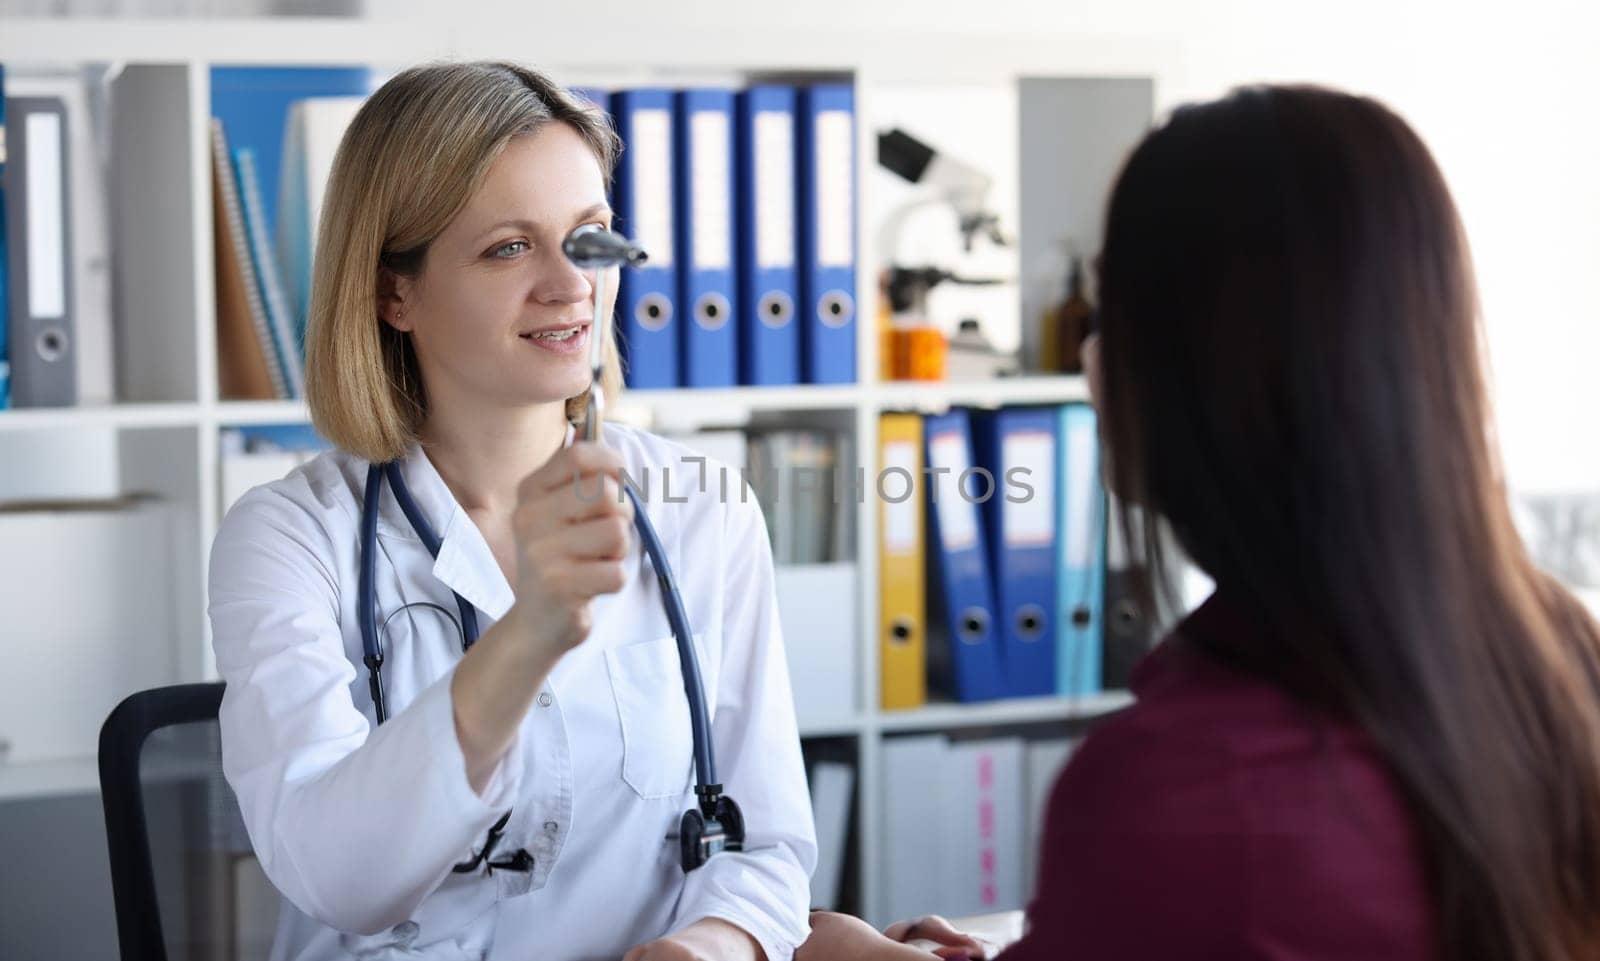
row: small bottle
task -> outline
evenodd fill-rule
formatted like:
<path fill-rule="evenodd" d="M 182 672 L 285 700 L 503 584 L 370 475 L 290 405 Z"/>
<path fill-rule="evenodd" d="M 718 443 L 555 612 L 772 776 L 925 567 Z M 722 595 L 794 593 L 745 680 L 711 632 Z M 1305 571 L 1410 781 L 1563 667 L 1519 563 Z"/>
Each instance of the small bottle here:
<path fill-rule="evenodd" d="M 1063 282 L 1069 272 L 1068 258 L 1064 256 L 1052 256 L 1049 270 L 1041 273 L 1037 281 L 1041 305 L 1038 310 L 1035 321 L 1038 329 L 1038 343 L 1034 361 L 1037 373 L 1048 374 L 1060 373 L 1058 366 L 1061 350 L 1059 342 L 1059 330 L 1056 318 L 1063 301 L 1058 298 L 1064 286 Z"/>
<path fill-rule="evenodd" d="M 1070 262 L 1066 298 L 1048 315 L 1047 324 L 1052 330 L 1053 336 L 1046 338 L 1046 343 L 1053 342 L 1056 351 L 1052 366 L 1058 372 L 1070 374 L 1083 373 L 1079 354 L 1081 346 L 1089 334 L 1093 309 L 1084 292 L 1083 266 L 1081 257 L 1073 255 Z"/>
<path fill-rule="evenodd" d="M 889 270 L 880 270 L 878 289 L 877 329 L 879 346 L 879 381 L 895 380 L 900 378 L 899 367 L 896 362 L 893 311 L 889 294 Z"/>
<path fill-rule="evenodd" d="M 904 379 L 918 381 L 944 381 L 947 377 L 947 360 L 950 351 L 946 337 L 940 329 L 930 324 L 897 331 L 901 338 L 900 354 L 904 365 Z"/>

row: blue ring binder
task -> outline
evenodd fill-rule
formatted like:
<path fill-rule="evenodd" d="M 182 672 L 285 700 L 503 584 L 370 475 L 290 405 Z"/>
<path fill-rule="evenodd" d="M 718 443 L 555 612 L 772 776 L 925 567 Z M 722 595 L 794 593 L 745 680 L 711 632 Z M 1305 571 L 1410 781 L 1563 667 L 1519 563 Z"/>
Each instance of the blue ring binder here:
<path fill-rule="evenodd" d="M 726 326 L 732 314 L 732 306 L 727 297 L 716 293 L 708 293 L 700 297 L 695 303 L 694 318 L 697 325 L 706 330 L 718 330 Z"/>
<path fill-rule="evenodd" d="M 759 300 L 757 314 L 762 324 L 771 329 L 781 329 L 794 319 L 794 300 L 782 292 L 773 291 L 766 294 Z"/>
<path fill-rule="evenodd" d="M 832 290 L 823 295 L 818 305 L 818 318 L 824 324 L 832 328 L 841 328 L 847 326 L 854 317 L 854 300 L 850 294 L 841 290 Z"/>
<path fill-rule="evenodd" d="M 649 331 L 659 331 L 667 327 L 672 318 L 673 311 L 671 300 L 662 295 L 653 293 L 642 296 L 635 310 L 635 318 L 640 326 Z"/>

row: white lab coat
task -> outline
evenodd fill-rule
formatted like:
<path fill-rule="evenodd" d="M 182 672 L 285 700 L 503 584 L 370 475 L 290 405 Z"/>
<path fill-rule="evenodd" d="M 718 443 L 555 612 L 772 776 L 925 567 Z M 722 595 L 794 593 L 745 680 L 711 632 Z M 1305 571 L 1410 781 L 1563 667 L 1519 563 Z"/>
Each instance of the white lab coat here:
<path fill-rule="evenodd" d="M 595 599 L 593 632 L 551 674 L 482 798 L 469 787 L 453 721 L 449 681 L 462 653 L 457 628 L 435 608 L 400 606 L 428 600 L 456 616 L 452 588 L 475 607 L 485 632 L 515 599 L 483 535 L 415 444 L 402 469 L 410 491 L 443 541 L 437 560 L 430 557 L 385 486 L 377 529 L 376 604 L 384 642 L 388 721 L 375 728 L 357 616 L 359 521 L 368 464 L 340 450 L 323 454 L 279 481 L 254 489 L 227 512 L 211 554 L 209 607 L 218 669 L 227 685 L 220 716 L 224 767 L 264 871 L 284 897 L 273 959 L 392 958 L 616 961 L 627 949 L 708 917 L 724 918 L 754 935 L 772 961 L 786 961 L 808 933 L 806 917 L 816 846 L 777 612 L 770 550 L 760 509 L 734 472 L 724 499 L 714 466 L 702 494 L 689 449 L 641 431 L 608 424 L 605 436 L 636 480 L 649 468 L 647 508 L 670 558 L 699 652 L 720 776 L 747 816 L 748 844 L 685 876 L 668 836 L 693 802 L 692 741 L 678 658 L 655 579 L 638 545 L 622 592 Z M 513 812 L 495 856 L 523 848 L 535 858 L 532 872 L 451 873 L 481 846 L 489 827 L 509 807 Z M 669 503 L 660 484 L 663 466 L 672 477 Z"/>

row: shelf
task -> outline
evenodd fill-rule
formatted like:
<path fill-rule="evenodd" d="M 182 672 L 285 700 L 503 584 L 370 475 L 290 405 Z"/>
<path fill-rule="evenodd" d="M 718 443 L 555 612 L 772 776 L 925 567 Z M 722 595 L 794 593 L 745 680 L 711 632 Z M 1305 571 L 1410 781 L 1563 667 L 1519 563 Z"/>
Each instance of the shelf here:
<path fill-rule="evenodd" d="M 680 412 L 689 417 L 738 412 L 811 410 L 847 410 L 856 408 L 863 400 L 863 388 L 858 385 L 794 385 L 778 387 L 684 388 L 657 390 L 624 390 L 614 405 L 620 408 L 670 409 L 675 417 Z"/>
<path fill-rule="evenodd" d="M 175 426 L 193 426 L 199 423 L 199 407 L 191 403 L 166 403 L 162 404 L 132 404 L 74 407 L 42 408 L 12 408 L 0 412 L 0 432 L 16 430 L 52 430 L 82 428 L 151 428 Z"/>
<path fill-rule="evenodd" d="M 940 410 L 955 405 L 994 406 L 1009 404 L 1083 402 L 1089 400 L 1086 380 L 1079 376 L 1037 376 L 968 382 L 905 382 L 872 384 L 625 390 L 612 406 L 616 411 L 640 410 L 690 421 L 737 419 L 754 412 L 817 411 L 847 411 L 866 405 L 874 409 Z M 309 414 L 303 401 L 225 401 L 215 406 L 217 423 L 224 425 L 309 422 Z"/>
<path fill-rule="evenodd" d="M 885 733 L 928 731 L 1035 723 L 1091 718 L 1123 708 L 1133 703 L 1131 695 L 1125 691 L 1112 691 L 1096 695 L 1076 698 L 1050 697 L 1008 700 L 971 704 L 936 704 L 917 709 L 880 713 L 876 726 Z"/>
<path fill-rule="evenodd" d="M 0 763 L 0 802 L 20 801 L 46 797 L 94 794 L 99 791 L 99 776 L 97 760 L 94 756 L 47 761 L 40 761 L 12 764 Z"/>
<path fill-rule="evenodd" d="M 45 761 L 36 761 L 17 764 L 0 764 L 0 803 L 47 797 L 98 794 L 100 790 L 98 761 L 96 757 L 79 757 Z M 208 755 L 182 756 L 162 756 L 159 752 L 146 750 L 140 759 L 139 779 L 142 785 L 211 781 L 222 775 L 214 758 Z"/>
<path fill-rule="evenodd" d="M 1040 375 L 969 382 L 895 382 L 876 385 L 871 389 L 873 399 L 884 409 L 940 410 L 952 406 L 996 406 L 1012 404 L 1086 402 L 1089 398 L 1087 381 L 1083 376 L 1071 375 L 1046 376 Z"/>
<path fill-rule="evenodd" d="M 704 422 L 729 420 L 742 421 L 755 412 L 854 410 L 862 401 L 862 389 L 854 385 L 800 386 L 788 387 L 743 387 L 716 389 L 625 390 L 610 408 L 625 419 L 628 411 L 646 411 L 658 417 L 665 413 L 673 420 Z M 309 410 L 301 401 L 226 401 L 215 407 L 215 422 L 221 426 L 309 423 Z"/>
<path fill-rule="evenodd" d="M 451 39 L 413 33 L 404 23 L 378 19 L 216 18 L 64 17 L 60 18 L 20 18 L 9 21 L 0 44 L 0 57 L 11 63 L 114 62 L 167 62 L 200 59 L 217 63 L 274 63 L 320 65 L 360 62 L 368 58 L 356 51 L 385 50 L 408 61 L 445 53 Z"/>
<path fill-rule="evenodd" d="M 858 717 L 850 717 L 817 722 L 809 722 L 801 725 L 799 731 L 802 739 L 842 737 L 853 737 L 861 734 L 864 726 L 863 720 Z"/>
<path fill-rule="evenodd" d="M 1127 706 L 1133 702 L 1127 692 L 1117 691 L 1080 699 L 1038 698 L 975 704 L 937 704 L 915 710 L 879 713 L 873 721 L 854 716 L 803 725 L 799 733 L 803 739 L 861 736 L 870 725 L 883 734 L 945 731 L 1092 718 Z M 54 796 L 93 794 L 99 791 L 98 766 L 94 757 L 16 764 L 0 764 L 0 803 Z"/>
<path fill-rule="evenodd" d="M 1181 62 L 1183 39 L 1175 33 L 1094 32 L 1060 19 L 1042 25 L 1036 16 L 997 18 L 976 32 L 970 23 L 918 26 L 879 14 L 873 4 L 858 4 L 805 21 L 786 16 L 753 27 L 749 22 L 696 23 L 686 31 L 680 13 L 669 10 L 596 29 L 588 7 L 541 8 L 538 25 L 507 25 L 502 18 L 474 18 L 440 14 L 395 18 L 10 18 L 0 33 L 0 60 L 13 64 L 56 64 L 64 62 L 143 62 L 272 63 L 322 65 L 374 61 L 399 66 L 436 59 L 519 58 L 557 72 L 632 76 L 644 81 L 663 75 L 747 70 L 839 73 L 867 68 L 880 78 L 970 83 L 1003 82 L 1021 75 L 1150 76 Z"/>
<path fill-rule="evenodd" d="M 309 423 L 311 417 L 304 401 L 223 401 L 216 406 L 216 421 L 223 426 L 233 426 L 263 424 L 286 424 Z"/>
<path fill-rule="evenodd" d="M 1048 697 L 973 704 L 936 704 L 914 710 L 878 713 L 874 720 L 852 717 L 805 724 L 798 733 L 805 739 L 861 736 L 869 726 L 884 734 L 930 732 L 1094 718 L 1127 706 L 1133 702 L 1128 692 L 1116 691 L 1077 699 Z M 99 788 L 97 760 L 91 757 L 0 766 L 0 802 L 46 797 L 97 793 Z"/>

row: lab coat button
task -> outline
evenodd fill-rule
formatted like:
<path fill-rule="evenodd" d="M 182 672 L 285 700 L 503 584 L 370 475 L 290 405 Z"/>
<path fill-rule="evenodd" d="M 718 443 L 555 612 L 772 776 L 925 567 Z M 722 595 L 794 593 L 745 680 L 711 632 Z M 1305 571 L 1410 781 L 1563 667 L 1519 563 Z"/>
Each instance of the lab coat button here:
<path fill-rule="evenodd" d="M 538 702 L 541 707 L 550 707 L 553 702 L 553 697 L 548 693 L 541 693 L 538 698 Z"/>
<path fill-rule="evenodd" d="M 554 834 L 558 831 L 559 827 L 558 823 L 554 821 L 547 821 L 544 825 L 545 831 L 550 834 Z"/>

